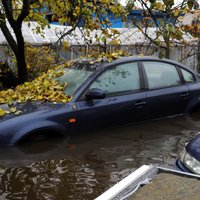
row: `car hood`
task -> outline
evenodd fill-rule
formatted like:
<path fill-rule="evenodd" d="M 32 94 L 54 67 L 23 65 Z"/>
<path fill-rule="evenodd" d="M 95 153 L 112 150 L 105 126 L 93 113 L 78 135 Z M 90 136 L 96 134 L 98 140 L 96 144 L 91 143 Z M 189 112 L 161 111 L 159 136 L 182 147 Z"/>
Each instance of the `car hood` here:
<path fill-rule="evenodd" d="M 190 143 L 189 141 L 189 143 L 186 147 L 186 151 L 189 153 L 195 158 L 200 161 L 200 134 L 198 134 L 195 138 L 194 137 Z"/>
<path fill-rule="evenodd" d="M 24 103 L 16 104 L 12 107 L 15 107 L 17 111 L 16 113 L 11 113 L 6 115 L 2 117 L 0 117 L 0 122 L 2 122 L 9 119 L 19 116 L 22 116 L 29 113 L 33 113 L 38 111 L 49 110 L 56 108 L 59 108 L 64 106 L 65 105 L 61 103 L 57 103 L 43 102 L 28 102 Z M 2 108 L 9 109 L 7 105 L 3 105 Z"/>

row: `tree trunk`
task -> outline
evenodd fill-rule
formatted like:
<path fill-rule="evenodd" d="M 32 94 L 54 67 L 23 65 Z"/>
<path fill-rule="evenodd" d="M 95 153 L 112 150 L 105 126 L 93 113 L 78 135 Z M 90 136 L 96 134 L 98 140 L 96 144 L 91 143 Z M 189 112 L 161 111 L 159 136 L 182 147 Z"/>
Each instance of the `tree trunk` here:
<path fill-rule="evenodd" d="M 18 72 L 18 76 L 19 84 L 21 84 L 27 81 L 28 81 L 28 77 L 27 68 L 25 57 L 25 48 L 24 39 L 22 33 L 21 27 L 18 27 L 17 30 L 15 28 L 15 33 L 17 41 L 17 45 L 18 45 L 17 47 L 18 49 L 16 53 L 15 54 L 17 62 Z"/>
<path fill-rule="evenodd" d="M 20 1 L 22 6 L 21 11 L 16 20 L 15 17 L 16 17 L 13 12 L 13 5 L 12 7 L 13 2 L 10 0 L 1 0 L 4 12 L 3 15 L 1 10 L 0 9 L 0 14 L 2 18 L 0 22 L 0 27 L 6 39 L 15 55 L 17 62 L 18 72 L 18 76 L 19 84 L 21 84 L 28 80 L 27 68 L 25 58 L 25 48 L 24 39 L 22 33 L 22 24 L 25 19 L 28 15 L 29 14 L 30 4 L 33 1 L 27 0 L 22 0 Z M 16 38 L 16 42 L 10 31 L 6 23 L 6 19 L 7 19 L 14 32 Z"/>
<path fill-rule="evenodd" d="M 26 64 L 25 59 L 25 58 L 24 54 L 20 52 L 18 56 L 16 56 L 18 69 L 18 76 L 19 84 L 21 84 L 29 80 L 28 79 Z"/>
<path fill-rule="evenodd" d="M 167 48 L 165 51 L 165 58 L 170 59 L 170 50 Z"/>
<path fill-rule="evenodd" d="M 21 84 L 28 80 L 27 69 L 25 58 L 25 46 L 20 23 L 16 23 L 15 21 L 13 22 L 12 23 L 12 27 L 14 31 L 17 41 L 15 41 L 7 27 L 6 22 L 2 22 L 0 23 L 0 27 L 11 48 L 15 55 L 17 61 L 18 75 L 19 84 Z"/>
<path fill-rule="evenodd" d="M 197 52 L 198 50 L 197 60 L 198 64 L 197 62 L 197 72 L 200 73 L 200 39 L 198 42 L 198 47 Z"/>

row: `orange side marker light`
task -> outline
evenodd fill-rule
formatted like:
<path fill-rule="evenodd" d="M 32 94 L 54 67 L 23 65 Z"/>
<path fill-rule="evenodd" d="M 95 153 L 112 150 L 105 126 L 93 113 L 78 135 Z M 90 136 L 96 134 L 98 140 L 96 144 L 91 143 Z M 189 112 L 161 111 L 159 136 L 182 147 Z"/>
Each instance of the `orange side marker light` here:
<path fill-rule="evenodd" d="M 76 119 L 74 118 L 70 118 L 69 121 L 71 123 L 75 123 L 76 121 Z"/>

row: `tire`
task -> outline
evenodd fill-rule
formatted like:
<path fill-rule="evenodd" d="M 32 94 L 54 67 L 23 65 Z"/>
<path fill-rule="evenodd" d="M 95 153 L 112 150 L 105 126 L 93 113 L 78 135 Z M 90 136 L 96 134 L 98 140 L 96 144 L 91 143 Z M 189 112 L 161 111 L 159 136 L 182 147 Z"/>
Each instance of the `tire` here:
<path fill-rule="evenodd" d="M 61 135 L 59 133 L 53 132 L 46 130 L 45 131 L 41 131 L 35 132 L 32 133 L 27 136 L 26 136 L 19 141 L 18 144 L 23 144 L 25 143 L 32 144 L 40 142 L 42 142 L 55 138 L 53 139 L 61 137 Z"/>

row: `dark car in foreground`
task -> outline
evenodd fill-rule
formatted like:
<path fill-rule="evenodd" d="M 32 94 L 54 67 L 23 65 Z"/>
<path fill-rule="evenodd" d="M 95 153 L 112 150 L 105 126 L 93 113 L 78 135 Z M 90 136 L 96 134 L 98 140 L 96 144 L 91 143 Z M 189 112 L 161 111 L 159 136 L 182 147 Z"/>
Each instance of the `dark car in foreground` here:
<path fill-rule="evenodd" d="M 181 158 L 177 159 L 176 164 L 179 169 L 185 172 L 195 173 L 196 174 L 200 174 L 200 133 L 199 133 L 187 144 L 184 151 L 181 156 Z"/>
<path fill-rule="evenodd" d="M 73 132 L 85 129 L 109 126 L 132 122 L 136 122 L 173 116 L 181 115 L 190 112 L 200 105 L 200 76 L 179 63 L 165 59 L 161 60 L 153 57 L 127 57 L 115 60 L 110 63 L 104 62 L 92 63 L 86 60 L 80 62 L 68 68 L 64 68 L 64 74 L 57 79 L 62 83 L 67 81 L 68 85 L 65 92 L 68 95 L 73 96 L 72 100 L 66 104 L 60 103 L 54 104 L 52 103 L 28 102 L 19 106 L 23 113 L 18 116 L 12 116 L 8 115 L 0 118 L 0 144 L 17 144 L 30 137 L 46 134 L 66 135 Z"/>

